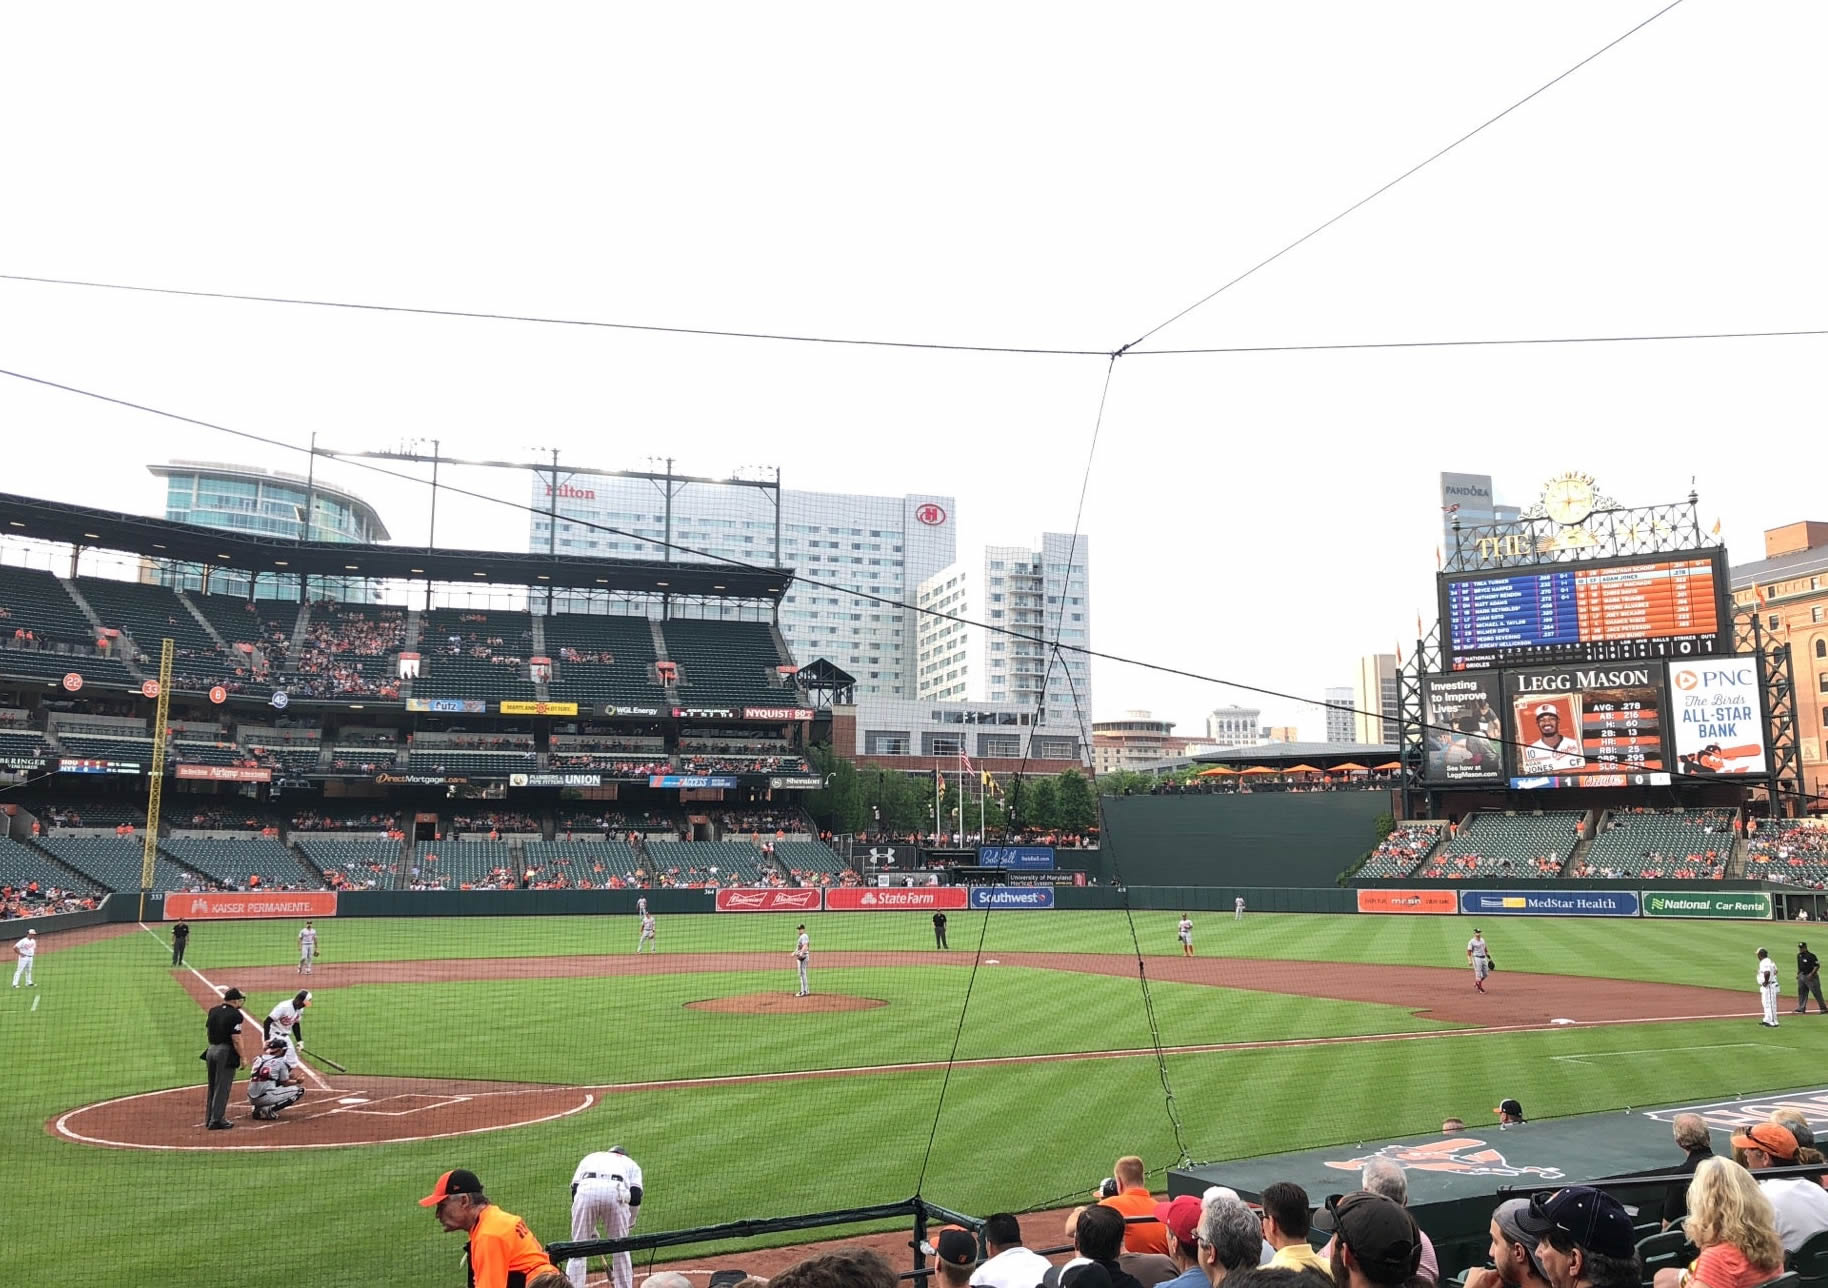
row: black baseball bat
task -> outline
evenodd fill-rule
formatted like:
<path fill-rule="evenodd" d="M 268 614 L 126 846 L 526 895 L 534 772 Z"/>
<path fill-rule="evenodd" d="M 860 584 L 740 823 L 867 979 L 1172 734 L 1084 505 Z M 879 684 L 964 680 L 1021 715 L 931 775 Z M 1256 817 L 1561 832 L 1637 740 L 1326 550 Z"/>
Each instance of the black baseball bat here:
<path fill-rule="evenodd" d="M 301 1046 L 301 1052 L 316 1061 L 327 1066 L 340 1073 L 348 1073 L 347 1068 L 314 1049 L 306 1049 Z"/>

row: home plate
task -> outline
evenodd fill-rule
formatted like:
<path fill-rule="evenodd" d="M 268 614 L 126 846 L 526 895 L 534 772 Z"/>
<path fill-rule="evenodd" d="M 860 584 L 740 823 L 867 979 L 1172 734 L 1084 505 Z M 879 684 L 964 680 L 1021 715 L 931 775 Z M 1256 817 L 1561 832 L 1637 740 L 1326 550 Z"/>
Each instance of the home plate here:
<path fill-rule="evenodd" d="M 369 1098 L 361 1096 L 341 1097 L 337 1103 L 348 1105 L 356 1105 L 370 1103 Z"/>
<path fill-rule="evenodd" d="M 1570 1025 L 1576 1023 L 1575 1020 L 1567 1018 L 1553 1018 L 1550 1023 L 1556 1025 Z"/>

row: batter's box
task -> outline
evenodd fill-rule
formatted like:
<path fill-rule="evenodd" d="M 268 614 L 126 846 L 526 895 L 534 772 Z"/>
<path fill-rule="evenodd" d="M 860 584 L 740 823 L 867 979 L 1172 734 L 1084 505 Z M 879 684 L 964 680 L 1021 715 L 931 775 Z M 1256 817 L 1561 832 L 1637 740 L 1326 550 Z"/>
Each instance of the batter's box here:
<path fill-rule="evenodd" d="M 376 1116 L 399 1117 L 425 1112 L 469 1101 L 472 1097 L 465 1095 L 452 1096 L 417 1093 L 400 1093 L 395 1095 L 376 1099 L 360 1106 L 344 1106 L 334 1112 L 349 1114 L 363 1114 Z"/>

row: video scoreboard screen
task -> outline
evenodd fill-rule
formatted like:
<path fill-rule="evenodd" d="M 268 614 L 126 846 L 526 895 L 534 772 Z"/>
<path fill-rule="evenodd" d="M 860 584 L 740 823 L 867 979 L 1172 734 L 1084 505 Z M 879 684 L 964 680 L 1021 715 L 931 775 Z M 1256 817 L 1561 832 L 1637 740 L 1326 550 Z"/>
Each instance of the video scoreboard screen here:
<path fill-rule="evenodd" d="M 1727 581 L 1720 551 L 1649 559 L 1633 558 L 1462 575 L 1444 574 L 1440 579 L 1447 668 L 1455 671 L 1574 662 L 1601 662 L 1714 656 L 1729 651 L 1730 626 L 1725 607 Z"/>
<path fill-rule="evenodd" d="M 1535 669 L 1507 672 L 1503 677 L 1512 787 L 1522 789 L 1581 786 L 1644 786 L 1669 784 L 1667 697 L 1664 666 L 1659 662 L 1634 665 L 1603 665 Z"/>

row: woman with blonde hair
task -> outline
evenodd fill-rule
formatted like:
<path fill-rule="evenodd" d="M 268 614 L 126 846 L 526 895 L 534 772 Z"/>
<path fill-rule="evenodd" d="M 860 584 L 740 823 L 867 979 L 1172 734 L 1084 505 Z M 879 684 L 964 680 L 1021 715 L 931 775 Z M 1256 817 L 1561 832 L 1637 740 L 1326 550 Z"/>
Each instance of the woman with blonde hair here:
<path fill-rule="evenodd" d="M 1785 1254 L 1778 1236 L 1774 1208 L 1747 1169 L 1725 1158 L 1709 1158 L 1698 1164 L 1689 1193 L 1686 1234 L 1701 1253 L 1688 1269 L 1667 1268 L 1657 1272 L 1654 1288 L 1753 1288 L 1783 1274 Z"/>

